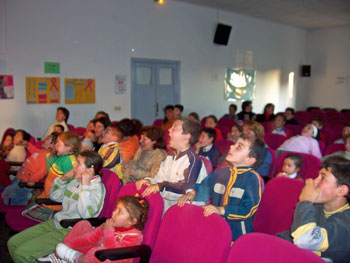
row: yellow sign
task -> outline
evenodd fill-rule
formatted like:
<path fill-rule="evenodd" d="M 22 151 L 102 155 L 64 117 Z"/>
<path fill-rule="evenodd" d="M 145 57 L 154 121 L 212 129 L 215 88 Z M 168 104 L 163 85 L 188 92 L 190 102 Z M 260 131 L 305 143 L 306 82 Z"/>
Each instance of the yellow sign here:
<path fill-rule="evenodd" d="M 60 78 L 56 77 L 26 77 L 26 103 L 29 104 L 60 104 Z"/>
<path fill-rule="evenodd" d="M 95 80 L 93 79 L 70 79 L 66 78 L 64 81 L 65 89 L 65 103 L 68 104 L 78 104 L 91 103 L 95 103 Z"/>

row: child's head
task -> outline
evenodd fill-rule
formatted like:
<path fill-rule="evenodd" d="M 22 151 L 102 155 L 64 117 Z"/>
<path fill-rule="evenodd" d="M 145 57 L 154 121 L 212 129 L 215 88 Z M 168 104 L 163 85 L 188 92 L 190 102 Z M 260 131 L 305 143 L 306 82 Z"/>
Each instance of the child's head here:
<path fill-rule="evenodd" d="M 285 115 L 283 113 L 279 113 L 275 116 L 274 120 L 275 128 L 278 129 L 278 130 L 283 128 L 286 121 Z"/>
<path fill-rule="evenodd" d="M 176 118 L 180 118 L 182 113 L 184 109 L 183 105 L 179 104 L 176 104 L 174 107 L 173 114 L 175 119 Z"/>
<path fill-rule="evenodd" d="M 345 136 L 344 141 L 345 150 L 348 152 L 350 152 L 350 134 L 349 134 Z"/>
<path fill-rule="evenodd" d="M 230 138 L 235 142 L 241 134 L 242 132 L 242 127 L 240 125 L 236 124 L 235 124 L 231 127 L 230 134 Z"/>
<path fill-rule="evenodd" d="M 95 125 L 94 120 L 93 120 L 89 121 L 89 122 L 86 128 L 86 132 L 91 131 L 95 131 Z"/>
<path fill-rule="evenodd" d="M 165 118 L 164 116 L 164 122 L 168 122 L 167 121 L 174 118 L 174 106 L 172 105 L 167 105 L 164 109 Z"/>
<path fill-rule="evenodd" d="M 51 134 L 46 137 L 41 145 L 41 147 L 48 150 L 52 152 L 55 152 L 55 147 L 57 140 L 57 139 L 59 135 L 57 132 L 52 132 Z"/>
<path fill-rule="evenodd" d="M 103 111 L 98 111 L 95 115 L 95 119 L 104 118 L 108 120 L 109 121 L 110 121 L 109 114 Z"/>
<path fill-rule="evenodd" d="M 296 154 L 290 154 L 286 156 L 283 162 L 282 171 L 286 173 L 287 175 L 291 175 L 300 171 L 302 164 L 302 159 L 300 155 Z"/>
<path fill-rule="evenodd" d="M 97 138 L 94 131 L 92 130 L 88 131 L 87 131 L 85 135 L 85 139 L 86 139 L 92 142 L 93 143 L 97 141 Z"/>
<path fill-rule="evenodd" d="M 118 199 L 116 206 L 116 208 L 113 213 L 112 216 L 113 227 L 124 227 L 124 228 L 133 226 L 139 230 L 143 230 L 148 217 L 149 204 L 147 200 L 138 196 L 123 196 Z"/>
<path fill-rule="evenodd" d="M 201 128 L 200 124 L 196 122 L 192 121 L 188 119 L 177 119 L 169 130 L 169 134 L 170 138 L 169 146 L 177 151 L 183 151 L 188 149 L 189 147 L 197 142 Z"/>
<path fill-rule="evenodd" d="M 301 134 L 303 136 L 307 136 L 312 137 L 318 140 L 319 140 L 319 136 L 320 136 L 318 128 L 314 125 L 312 124 L 308 124 L 302 129 Z"/>
<path fill-rule="evenodd" d="M 258 137 L 242 134 L 234 145 L 231 145 L 230 149 L 226 158 L 226 162 L 227 161 L 234 165 L 238 167 L 243 166 L 249 166 L 255 169 L 260 166 L 261 160 L 260 160 L 264 150 L 264 142 Z"/>
<path fill-rule="evenodd" d="M 101 170 L 103 165 L 103 161 L 100 155 L 96 152 L 88 150 L 87 150 L 80 152 L 77 157 L 77 161 L 74 167 L 73 171 L 75 179 L 79 180 L 82 176 L 82 174 L 92 168 L 91 172 L 96 175 L 100 173 L 100 169 Z"/>
<path fill-rule="evenodd" d="M 230 115 L 234 115 L 235 114 L 237 110 L 237 106 L 234 104 L 230 104 L 229 107 L 229 113 Z"/>
<path fill-rule="evenodd" d="M 143 126 L 141 133 L 140 144 L 142 151 L 151 151 L 160 148 L 164 148 L 164 134 L 163 130 L 159 127 L 153 126 L 145 126 L 144 128 Z"/>
<path fill-rule="evenodd" d="M 191 112 L 188 116 L 188 118 L 192 121 L 199 122 L 200 120 L 199 119 L 199 115 L 195 112 Z"/>
<path fill-rule="evenodd" d="M 105 144 L 113 142 L 120 142 L 123 136 L 119 129 L 115 126 L 108 126 L 104 131 L 101 141 L 101 142 Z"/>
<path fill-rule="evenodd" d="M 245 112 L 251 112 L 252 110 L 252 102 L 250 101 L 244 101 L 241 106 L 242 107 L 242 111 Z"/>
<path fill-rule="evenodd" d="M 56 120 L 59 122 L 63 122 L 63 120 L 66 124 L 67 123 L 69 116 L 69 110 L 64 107 L 58 107 L 57 109 L 56 116 Z"/>
<path fill-rule="evenodd" d="M 13 142 L 14 145 L 22 145 L 24 141 L 28 141 L 29 142 L 31 136 L 30 135 L 30 134 L 25 131 L 21 129 L 18 130 L 17 129 L 14 135 Z"/>
<path fill-rule="evenodd" d="M 200 134 L 198 141 L 201 147 L 205 147 L 215 142 L 216 138 L 216 133 L 214 129 L 210 128 L 204 128 Z"/>
<path fill-rule="evenodd" d="M 317 128 L 317 129 L 321 130 L 323 127 L 323 120 L 317 117 L 314 117 L 311 122 L 311 124 L 315 125 Z"/>
<path fill-rule="evenodd" d="M 117 127 L 124 137 L 132 136 L 137 134 L 139 130 L 139 128 L 133 120 L 126 118 L 125 118 L 118 122 Z"/>
<path fill-rule="evenodd" d="M 346 135 L 350 134 L 350 124 L 346 124 L 346 126 L 345 124 L 342 130 L 342 135 L 344 139 Z"/>
<path fill-rule="evenodd" d="M 61 134 L 60 134 L 57 139 L 56 146 L 57 155 L 77 154 L 79 153 L 80 147 L 80 140 L 77 134 L 76 134 L 72 132 L 65 132 Z"/>
<path fill-rule="evenodd" d="M 59 124 L 55 124 L 57 125 L 54 125 L 54 130 L 53 131 L 58 133 L 59 134 L 63 133 L 64 132 L 64 128 L 63 125 Z"/>
<path fill-rule="evenodd" d="M 289 107 L 290 108 L 286 108 L 285 112 L 285 116 L 286 120 L 290 120 L 294 118 L 295 111 L 294 109 Z"/>
<path fill-rule="evenodd" d="M 217 124 L 217 120 L 216 116 L 212 115 L 208 115 L 210 116 L 207 116 L 205 123 L 205 127 L 208 128 L 213 128 L 213 129 L 215 128 Z"/>
<path fill-rule="evenodd" d="M 245 135 L 258 137 L 262 139 L 264 136 L 264 127 L 259 123 L 255 121 L 248 121 L 243 124 L 243 132 Z"/>
<path fill-rule="evenodd" d="M 345 199 L 346 202 L 350 202 L 350 161 L 340 156 L 330 156 L 323 161 L 319 175 L 315 180 L 315 183 L 320 190 L 320 193 L 316 203 L 327 204 L 332 202 L 338 199 Z"/>
<path fill-rule="evenodd" d="M 5 147 L 11 147 L 13 144 L 13 139 L 14 135 L 12 134 L 7 134 L 5 138 L 2 145 Z"/>

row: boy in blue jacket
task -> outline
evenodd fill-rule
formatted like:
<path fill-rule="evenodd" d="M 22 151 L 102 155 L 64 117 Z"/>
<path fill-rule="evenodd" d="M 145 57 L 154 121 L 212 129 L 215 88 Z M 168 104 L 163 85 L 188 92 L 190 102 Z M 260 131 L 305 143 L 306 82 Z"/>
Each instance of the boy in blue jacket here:
<path fill-rule="evenodd" d="M 205 179 L 201 184 L 197 184 L 192 191 L 189 191 L 179 199 L 178 205 L 182 206 L 186 201 L 207 201 L 212 198 L 211 204 L 204 206 L 204 216 L 208 216 L 214 213 L 223 216 L 230 226 L 232 231 L 232 240 L 234 241 L 243 234 L 253 232 L 253 221 L 255 213 L 257 210 L 263 193 L 264 185 L 262 178 L 252 169 L 260 164 L 260 156 L 264 148 L 264 144 L 261 139 L 250 136 L 243 135 L 238 138 L 236 145 L 232 145 L 226 159 L 229 164 L 221 168 L 216 170 Z"/>

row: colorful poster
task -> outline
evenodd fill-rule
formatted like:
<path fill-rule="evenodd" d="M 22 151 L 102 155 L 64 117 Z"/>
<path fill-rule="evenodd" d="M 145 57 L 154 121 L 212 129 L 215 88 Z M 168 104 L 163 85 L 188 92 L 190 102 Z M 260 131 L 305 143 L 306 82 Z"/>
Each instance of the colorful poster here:
<path fill-rule="evenodd" d="M 249 100 L 253 100 L 255 96 L 255 70 L 240 69 L 226 68 L 225 85 L 225 99 L 229 101 L 233 101 L 242 100 L 242 101 Z"/>
<path fill-rule="evenodd" d="M 27 104 L 53 104 L 60 103 L 60 78 L 56 77 L 26 77 L 26 100 Z"/>
<path fill-rule="evenodd" d="M 95 103 L 95 80 L 93 79 L 68 79 L 66 78 L 64 82 L 65 88 L 65 103 L 68 104 L 76 104 L 91 103 Z"/>
<path fill-rule="evenodd" d="M 13 99 L 14 97 L 14 91 L 13 80 L 13 76 L 11 75 L 0 75 L 0 99 Z"/>

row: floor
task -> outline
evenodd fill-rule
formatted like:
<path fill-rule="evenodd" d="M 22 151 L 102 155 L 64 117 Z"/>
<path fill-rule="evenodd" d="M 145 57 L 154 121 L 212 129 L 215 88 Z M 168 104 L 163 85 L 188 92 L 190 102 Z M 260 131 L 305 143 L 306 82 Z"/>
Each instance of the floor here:
<path fill-rule="evenodd" d="M 13 262 L 9 255 L 7 247 L 7 242 L 8 240 L 14 233 L 10 230 L 5 221 L 5 215 L 4 213 L 0 213 L 0 231 L 1 235 L 0 242 L 0 262 L 3 263 L 11 263 Z"/>

